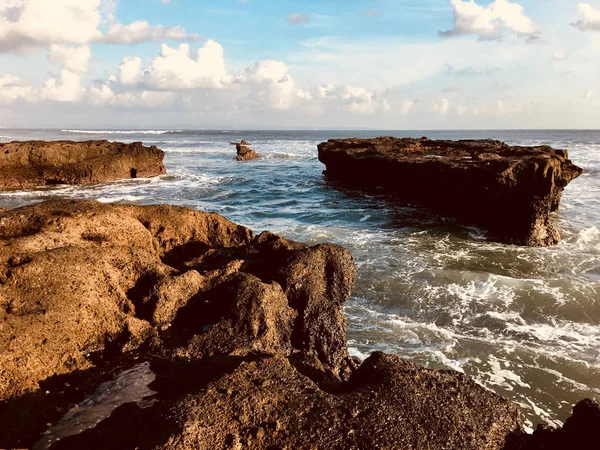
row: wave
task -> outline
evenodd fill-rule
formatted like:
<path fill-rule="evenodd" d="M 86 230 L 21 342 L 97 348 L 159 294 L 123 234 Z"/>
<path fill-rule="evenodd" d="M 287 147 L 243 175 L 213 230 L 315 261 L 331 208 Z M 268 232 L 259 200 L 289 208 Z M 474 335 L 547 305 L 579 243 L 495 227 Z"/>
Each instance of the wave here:
<path fill-rule="evenodd" d="M 181 133 L 181 130 L 74 130 L 64 129 L 60 131 L 62 132 L 80 134 L 114 134 L 121 135 L 138 134 L 157 135 L 168 134 Z"/>

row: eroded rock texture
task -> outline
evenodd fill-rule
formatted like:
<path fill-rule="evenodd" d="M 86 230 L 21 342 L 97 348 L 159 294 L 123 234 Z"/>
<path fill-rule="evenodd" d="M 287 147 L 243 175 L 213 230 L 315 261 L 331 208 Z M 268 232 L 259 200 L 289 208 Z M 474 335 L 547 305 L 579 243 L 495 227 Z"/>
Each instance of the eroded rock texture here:
<path fill-rule="evenodd" d="M 152 388 L 158 390 L 161 401 L 146 410 L 131 404 L 121 407 L 95 429 L 61 441 L 54 446 L 53 450 L 114 448 L 199 449 L 414 449 L 500 449 L 504 447 L 507 432 L 518 428 L 516 409 L 506 401 L 488 392 L 460 374 L 425 370 L 394 356 L 377 353 L 366 360 L 347 382 L 328 392 L 300 372 L 283 356 L 256 356 L 252 358 L 215 358 L 186 365 L 167 367 L 154 364 L 158 377 Z"/>
<path fill-rule="evenodd" d="M 454 217 L 464 222 L 482 227 L 489 231 L 490 237 L 504 242 L 532 246 L 548 246 L 559 242 L 560 236 L 550 219 L 550 213 L 558 209 L 563 189 L 583 171 L 570 161 L 566 150 L 556 150 L 546 146 L 534 147 L 518 147 L 491 140 L 437 141 L 426 139 L 400 139 L 389 137 L 372 139 L 355 139 L 331 140 L 318 145 L 320 161 L 326 165 L 326 174 L 352 187 L 359 188 L 383 186 L 405 200 L 422 204 L 443 215 Z"/>
<path fill-rule="evenodd" d="M 342 247 L 326 244 L 309 247 L 266 232 L 258 235 L 217 215 L 177 207 L 109 205 L 88 201 L 57 200 L 0 213 L 0 448 L 28 447 L 39 438 L 41 432 L 90 391 L 90 386 L 130 355 L 150 361 L 157 378 L 152 386 L 158 393 L 149 409 L 133 404 L 124 405 L 93 429 L 59 441 L 53 448 L 216 448 L 326 448 L 501 449 L 508 434 L 521 431 L 516 407 L 458 373 L 425 370 L 391 355 L 375 354 L 360 366 L 348 355 L 342 306 L 350 294 L 356 274 L 352 256 Z"/>
<path fill-rule="evenodd" d="M 98 141 L 75 142 L 71 141 L 28 141 L 20 142 L 0 143 L 0 189 L 21 189 L 48 185 L 65 184 L 88 184 L 132 178 L 157 176 L 167 173 L 163 162 L 164 152 L 155 147 L 144 147 L 141 142 L 126 144 L 116 142 Z"/>

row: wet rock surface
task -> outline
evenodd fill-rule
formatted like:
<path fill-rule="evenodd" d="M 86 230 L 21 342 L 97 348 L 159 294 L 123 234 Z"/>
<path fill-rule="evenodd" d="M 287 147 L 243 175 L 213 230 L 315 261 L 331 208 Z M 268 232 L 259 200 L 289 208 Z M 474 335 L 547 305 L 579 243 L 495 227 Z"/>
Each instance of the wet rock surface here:
<path fill-rule="evenodd" d="M 116 372 L 148 360 L 156 379 L 149 387 L 157 393 L 144 404 L 126 403 L 93 428 L 55 442 L 52 449 L 85 448 L 178 448 L 322 448 L 503 449 L 507 443 L 524 445 L 528 437 L 522 433 L 517 407 L 457 372 L 426 370 L 394 356 L 375 353 L 362 364 L 348 355 L 342 307 L 353 286 L 356 270 L 350 253 L 338 246 L 326 244 L 311 247 L 265 232 L 259 235 L 220 216 L 173 206 L 108 205 L 90 201 L 56 200 L 0 213 L 0 448 L 29 448 L 46 428 Z"/>
<path fill-rule="evenodd" d="M 360 189 L 382 186 L 402 200 L 423 205 L 443 215 L 456 218 L 466 224 L 479 226 L 487 230 L 491 239 L 514 244 L 532 246 L 549 246 L 560 242 L 559 231 L 552 225 L 550 214 L 558 209 L 563 189 L 583 171 L 569 160 L 567 151 L 553 149 L 547 146 L 533 147 L 518 147 L 491 140 L 438 141 L 425 138 L 417 139 L 383 137 L 374 139 L 354 139 L 332 140 L 319 144 L 319 160 L 326 165 L 326 174 L 347 186 Z"/>
<path fill-rule="evenodd" d="M 0 143 L 0 189 L 20 189 L 59 184 L 79 185 L 111 181 L 119 179 L 142 178 L 157 176 L 167 173 L 163 162 L 164 152 L 155 147 L 144 147 L 141 142 L 129 144 L 104 141 L 87 141 L 83 142 L 65 141 L 27 141 L 21 142 Z"/>

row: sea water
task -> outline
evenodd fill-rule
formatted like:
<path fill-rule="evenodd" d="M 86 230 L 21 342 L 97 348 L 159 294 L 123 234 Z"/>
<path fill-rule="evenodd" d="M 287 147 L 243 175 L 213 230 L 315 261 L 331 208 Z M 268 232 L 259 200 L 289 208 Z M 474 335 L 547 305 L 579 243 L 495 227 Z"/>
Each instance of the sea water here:
<path fill-rule="evenodd" d="M 138 141 L 164 149 L 168 174 L 158 178 L 129 180 L 85 187 L 60 186 L 43 189 L 0 193 L 0 207 L 18 207 L 54 197 L 79 198 L 142 204 L 170 203 L 219 213 L 258 232 L 266 229 L 309 244 L 333 242 L 350 249 L 358 267 L 356 287 L 345 307 L 350 353 L 364 359 L 373 351 L 386 351 L 434 369 L 453 369 L 465 373 L 484 386 L 518 403 L 529 427 L 537 423 L 560 424 L 570 413 L 572 404 L 588 396 L 600 401 L 600 131 L 308 131 L 68 130 L 0 129 L 0 141 L 46 139 Z M 330 138 L 373 137 L 384 135 L 442 139 L 493 138 L 520 145 L 546 145 L 569 150 L 571 160 L 586 171 L 566 188 L 560 210 L 554 217 L 564 240 L 553 248 L 525 248 L 486 241 L 485 231 L 461 225 L 423 209 L 395 204 L 385 193 L 376 195 L 341 189 L 327 180 L 317 156 L 317 144 Z M 235 162 L 235 148 L 228 143 L 246 139 L 265 158 L 244 163 Z"/>

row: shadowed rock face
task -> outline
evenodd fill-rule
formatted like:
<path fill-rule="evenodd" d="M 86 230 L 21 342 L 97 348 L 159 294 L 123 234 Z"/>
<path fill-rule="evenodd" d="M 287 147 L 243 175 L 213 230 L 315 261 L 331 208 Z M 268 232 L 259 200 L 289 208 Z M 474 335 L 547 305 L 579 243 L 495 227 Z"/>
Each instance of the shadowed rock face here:
<path fill-rule="evenodd" d="M 153 364 L 158 379 L 151 386 L 162 400 L 146 410 L 131 404 L 121 407 L 95 429 L 61 441 L 52 448 L 56 450 L 116 448 L 195 449 L 365 449 L 502 449 L 508 431 L 517 429 L 517 413 L 513 406 L 459 374 L 425 370 L 394 356 L 377 353 L 366 360 L 347 382 L 327 393 L 308 377 L 302 374 L 283 356 L 256 355 L 251 359 L 215 358 L 184 366 Z"/>
<path fill-rule="evenodd" d="M 141 142 L 126 144 L 116 142 L 98 141 L 75 142 L 71 141 L 29 141 L 0 144 L 0 189 L 19 189 L 58 184 L 88 184 L 111 181 L 120 179 L 152 177 L 165 174 L 166 170 L 163 163 L 164 153 L 154 146 L 145 148 Z"/>
<path fill-rule="evenodd" d="M 326 165 L 326 174 L 355 189 L 382 186 L 395 193 L 402 199 L 422 204 L 441 214 L 454 217 L 468 224 L 480 226 L 488 230 L 491 238 L 504 242 L 532 246 L 549 246 L 560 242 L 560 235 L 550 221 L 550 213 L 558 209 L 562 193 L 567 184 L 581 174 L 583 170 L 571 163 L 566 150 L 556 150 L 546 146 L 536 147 L 517 147 L 493 140 L 437 141 L 426 139 L 402 139 L 384 137 L 373 139 L 355 139 L 333 140 L 318 145 L 320 161 Z"/>
<path fill-rule="evenodd" d="M 351 255 L 341 247 L 326 244 L 309 247 L 266 232 L 258 235 L 217 215 L 177 207 L 108 205 L 95 202 L 57 200 L 0 213 L 0 448 L 27 447 L 37 440 L 41 432 L 80 399 L 100 377 L 133 351 L 140 358 L 150 360 L 157 379 L 151 387 L 158 392 L 153 405 L 145 410 L 134 404 L 124 405 L 93 429 L 60 441 L 53 448 L 328 448 L 501 449 L 507 434 L 521 432 L 516 407 L 457 373 L 425 370 L 395 357 L 376 353 L 360 366 L 348 355 L 342 306 L 352 290 L 356 271 Z"/>

